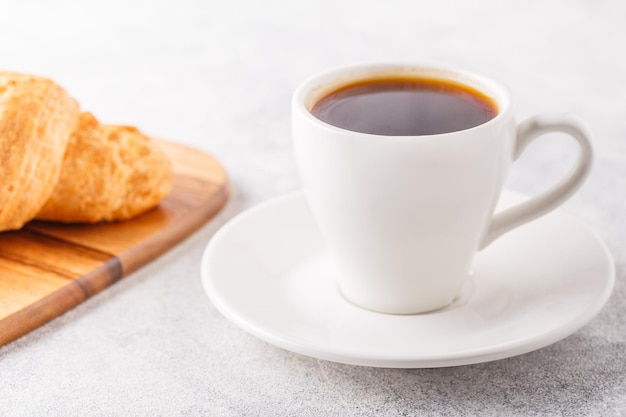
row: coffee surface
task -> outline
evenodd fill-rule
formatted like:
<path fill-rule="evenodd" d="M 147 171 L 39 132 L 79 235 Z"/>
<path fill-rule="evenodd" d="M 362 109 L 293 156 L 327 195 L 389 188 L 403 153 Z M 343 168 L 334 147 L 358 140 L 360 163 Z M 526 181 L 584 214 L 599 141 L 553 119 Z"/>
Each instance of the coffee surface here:
<path fill-rule="evenodd" d="M 440 80 L 415 78 L 403 79 L 376 79 L 361 81 L 341 87 L 320 99 L 311 109 L 311 113 L 319 119 L 334 126 L 357 132 L 390 136 L 408 136 L 440 134 L 468 129 L 487 122 L 497 115 L 497 106 L 492 100 L 481 93 L 465 85 Z"/>

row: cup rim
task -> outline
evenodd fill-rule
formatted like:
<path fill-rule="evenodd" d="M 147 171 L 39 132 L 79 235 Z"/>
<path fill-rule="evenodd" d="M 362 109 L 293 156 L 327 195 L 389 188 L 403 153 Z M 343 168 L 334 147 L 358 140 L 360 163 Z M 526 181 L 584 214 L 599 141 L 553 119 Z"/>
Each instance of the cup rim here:
<path fill-rule="evenodd" d="M 335 67 L 312 75 L 297 87 L 292 97 L 292 105 L 293 111 L 298 113 L 312 123 L 340 134 L 363 137 L 393 139 L 439 138 L 443 136 L 452 136 L 491 127 L 512 116 L 513 110 L 512 96 L 509 89 L 502 83 L 490 77 L 469 71 L 448 66 L 423 62 L 383 62 L 365 62 Z M 486 122 L 470 128 L 438 134 L 401 136 L 372 134 L 354 131 L 332 125 L 317 118 L 311 113 L 310 108 L 326 94 L 344 85 L 357 80 L 380 77 L 385 75 L 414 76 L 452 81 L 466 85 L 479 91 L 494 101 L 498 108 L 497 115 Z M 317 99 L 312 95 L 313 91 L 317 91 Z"/>

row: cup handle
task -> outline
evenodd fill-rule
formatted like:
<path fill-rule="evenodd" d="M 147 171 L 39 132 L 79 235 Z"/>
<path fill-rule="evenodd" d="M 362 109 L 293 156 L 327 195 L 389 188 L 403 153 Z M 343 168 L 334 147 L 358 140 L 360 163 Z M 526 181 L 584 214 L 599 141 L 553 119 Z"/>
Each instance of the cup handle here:
<path fill-rule="evenodd" d="M 580 150 L 576 164 L 569 175 L 545 192 L 526 201 L 494 215 L 479 247 L 482 250 L 503 234 L 521 225 L 545 214 L 562 204 L 580 187 L 590 172 L 593 160 L 592 134 L 586 123 L 577 116 L 567 114 L 556 116 L 536 116 L 526 120 L 518 126 L 516 142 L 513 155 L 513 161 L 517 160 L 530 143 L 545 133 L 556 131 L 566 133 L 578 142 Z"/>

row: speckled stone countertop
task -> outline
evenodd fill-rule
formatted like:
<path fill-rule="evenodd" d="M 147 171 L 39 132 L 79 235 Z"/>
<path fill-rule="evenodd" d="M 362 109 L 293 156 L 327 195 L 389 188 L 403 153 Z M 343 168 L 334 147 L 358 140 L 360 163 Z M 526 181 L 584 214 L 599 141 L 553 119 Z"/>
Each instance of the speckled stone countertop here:
<path fill-rule="evenodd" d="M 626 3 L 619 1 L 389 1 L 192 1 L 5 1 L 0 6 L 0 68 L 47 75 L 63 85 L 84 107 L 105 122 L 136 125 L 147 133 L 199 148 L 215 155 L 229 171 L 234 196 L 219 216 L 167 254 L 55 320 L 0 349 L 0 416 L 409 416 L 626 416 L 626 52 Z M 229 322 L 211 305 L 200 284 L 200 259 L 207 242 L 220 226 L 240 211 L 299 188 L 290 146 L 290 97 L 296 85 L 309 75 L 333 66 L 373 60 L 434 61 L 490 75 L 508 84 L 516 98 L 519 119 L 538 113 L 575 112 L 587 120 L 596 134 L 597 156 L 595 168 L 586 185 L 563 207 L 603 238 L 616 261 L 616 289 L 604 310 L 584 328 L 562 341 L 532 353 L 489 363 L 441 369 L 381 369 L 343 365 L 297 355 L 260 341 Z M 506 188 L 532 195 L 560 177 L 570 166 L 575 152 L 566 139 L 556 135 L 531 147 L 512 172 Z"/>

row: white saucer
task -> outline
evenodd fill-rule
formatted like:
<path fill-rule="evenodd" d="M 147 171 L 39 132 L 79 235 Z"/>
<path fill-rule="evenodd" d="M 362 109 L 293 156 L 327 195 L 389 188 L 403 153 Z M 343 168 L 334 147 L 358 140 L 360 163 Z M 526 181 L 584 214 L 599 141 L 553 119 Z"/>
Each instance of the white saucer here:
<path fill-rule="evenodd" d="M 614 265 L 609 253 L 601 241 L 590 231 L 571 217 L 558 211 L 508 233 L 478 255 L 474 267 L 474 276 L 458 299 L 450 306 L 436 312 L 419 315 L 390 315 L 372 312 L 355 306 L 344 300 L 336 289 L 333 270 L 304 196 L 299 193 L 265 203 L 237 216 L 219 230 L 209 243 L 202 260 L 202 277 L 205 290 L 216 308 L 241 328 L 270 343 L 288 350 L 320 359 L 365 366 L 415 368 L 463 365 L 501 359 L 539 349 L 562 339 L 578 330 L 596 315 L 608 299 L 614 283 Z M 503 198 L 504 206 L 521 197 L 505 191 Z"/>

